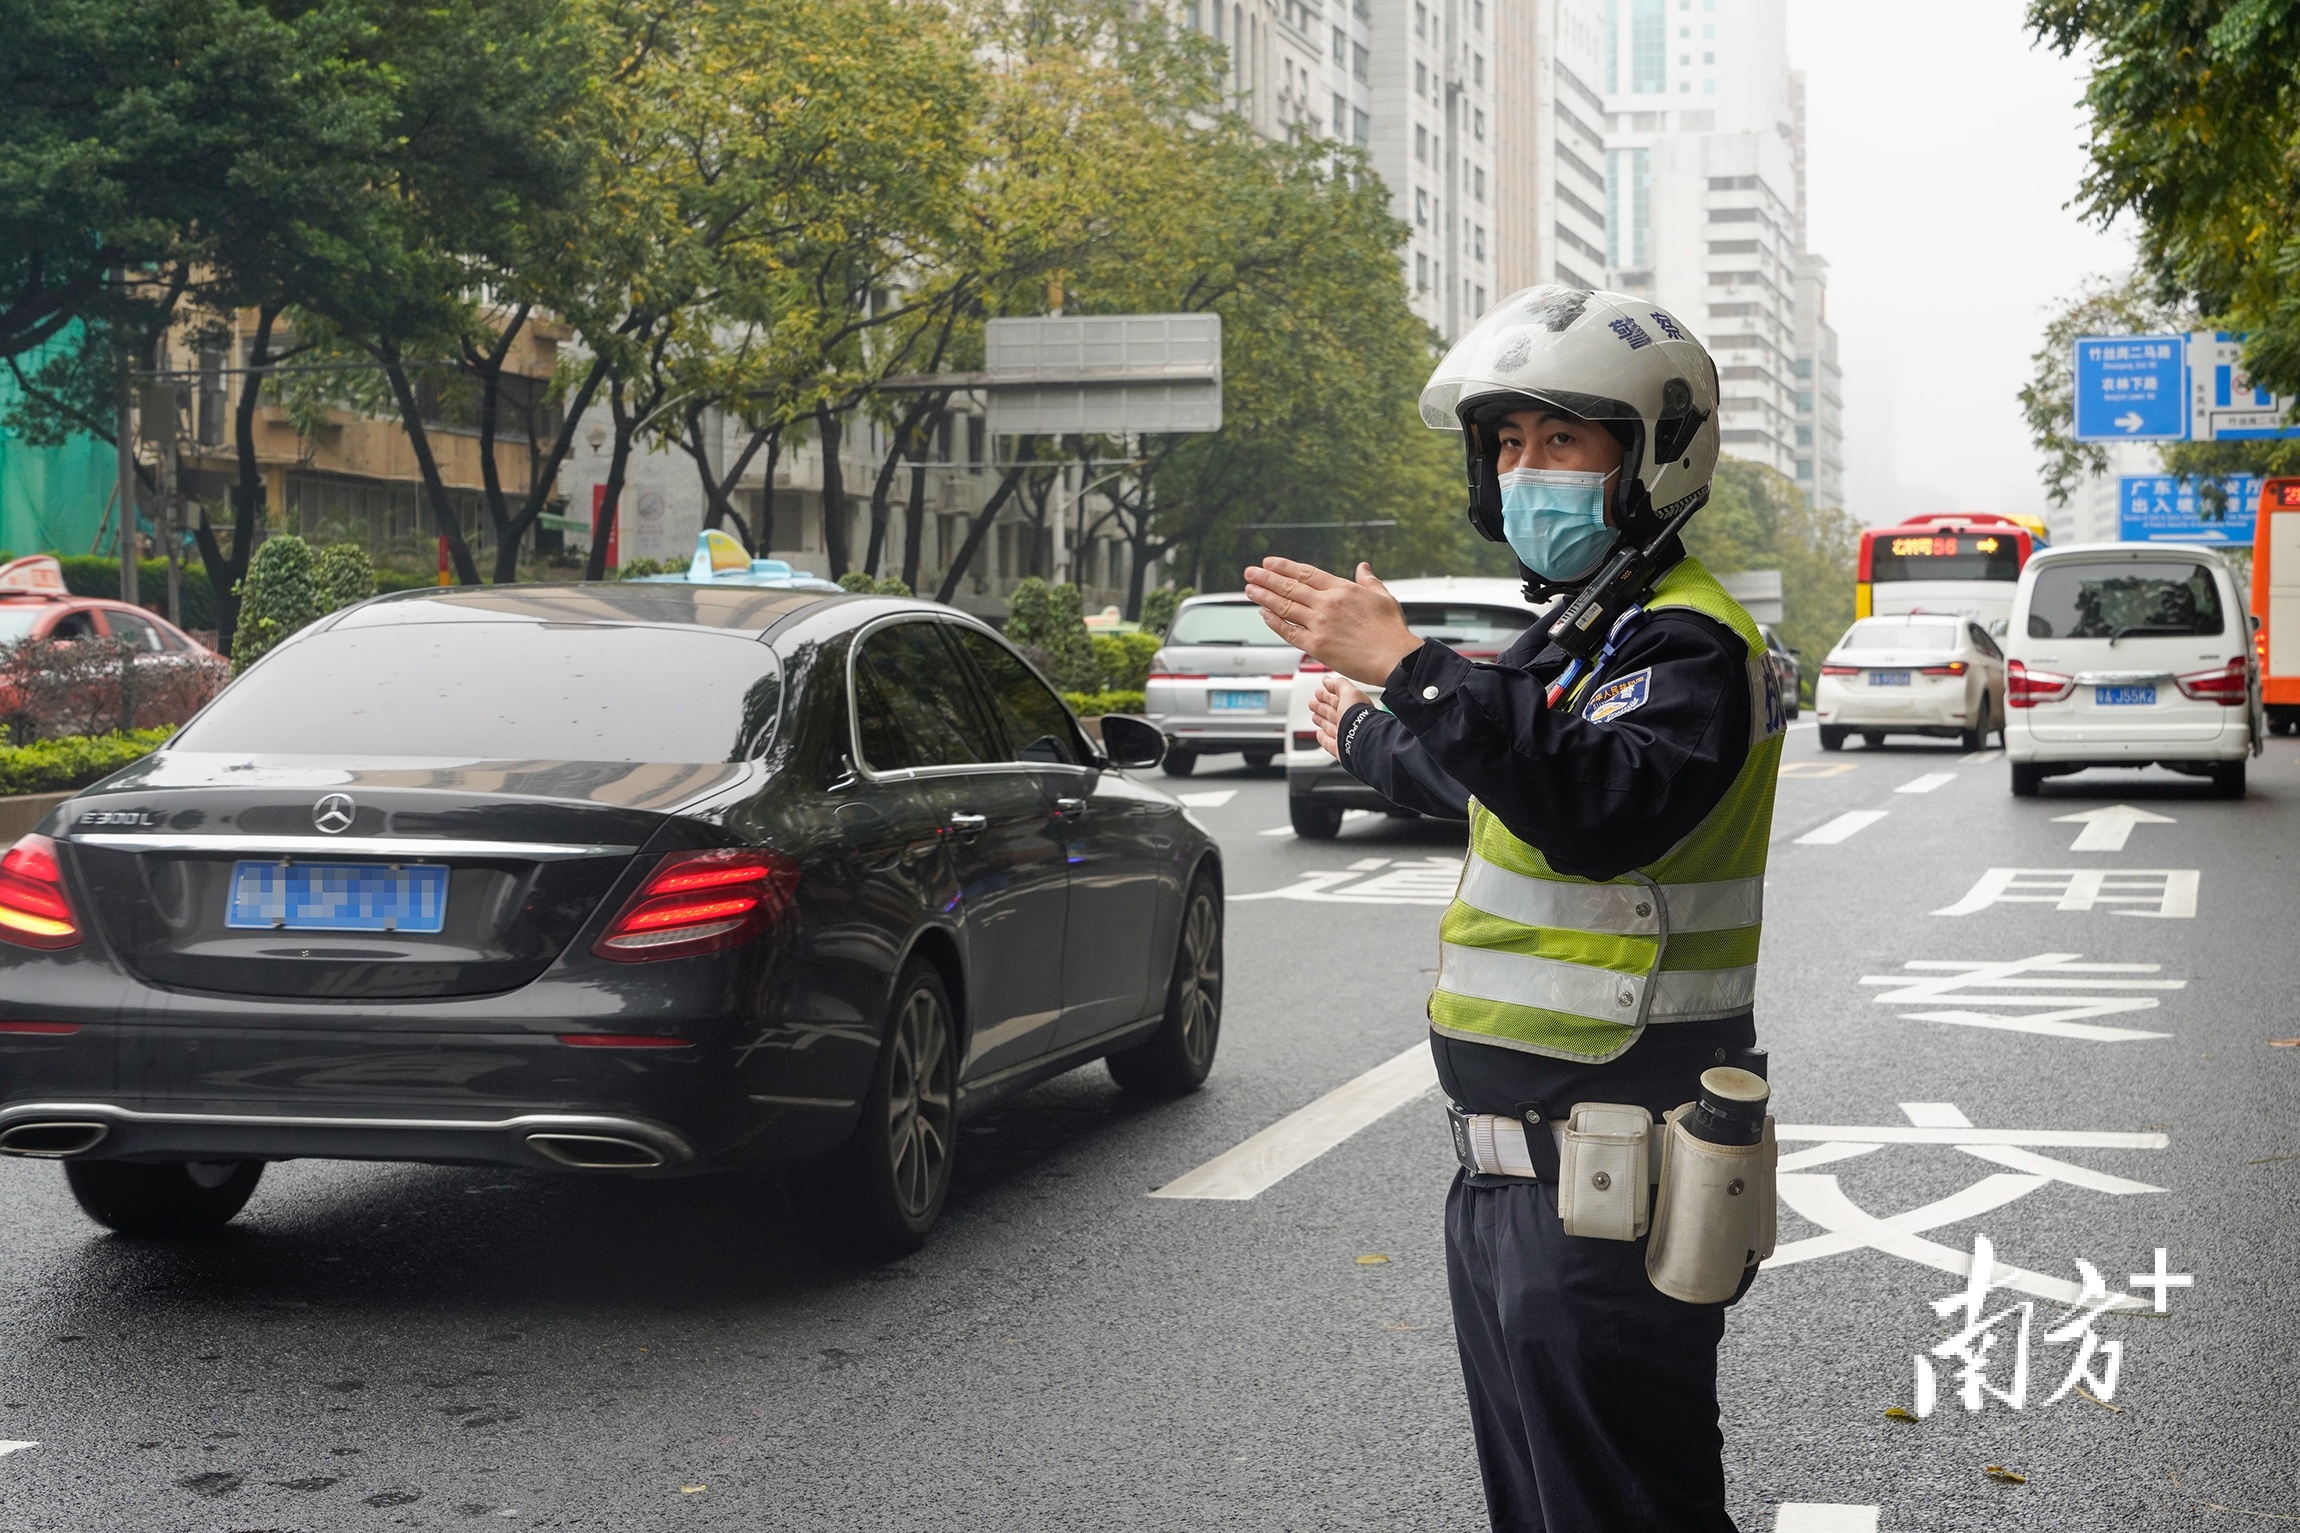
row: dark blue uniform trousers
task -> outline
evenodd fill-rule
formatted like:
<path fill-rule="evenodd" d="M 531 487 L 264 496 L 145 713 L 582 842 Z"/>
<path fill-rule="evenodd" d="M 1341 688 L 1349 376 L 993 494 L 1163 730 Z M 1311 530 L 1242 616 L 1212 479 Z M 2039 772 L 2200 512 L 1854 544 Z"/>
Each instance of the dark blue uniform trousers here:
<path fill-rule="evenodd" d="M 1490 1519 L 1496 1533 L 1736 1533 L 1725 1506 L 1715 1371 L 1725 1307 L 1687 1305 L 1655 1291 L 1644 1271 L 1645 1243 L 1571 1237 L 1562 1231 L 1552 1185 L 1456 1176 L 1446 1209 L 1449 1288 Z"/>

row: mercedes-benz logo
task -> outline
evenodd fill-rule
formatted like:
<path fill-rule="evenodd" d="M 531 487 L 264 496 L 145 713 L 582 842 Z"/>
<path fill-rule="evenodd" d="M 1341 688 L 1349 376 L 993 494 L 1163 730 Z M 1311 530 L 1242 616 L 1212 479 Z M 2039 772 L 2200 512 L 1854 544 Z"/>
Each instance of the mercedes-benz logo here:
<path fill-rule="evenodd" d="M 355 815 L 355 803 L 347 794 L 335 793 L 322 797 L 313 807 L 313 821 L 318 830 L 327 834 L 338 834 L 353 826 Z"/>

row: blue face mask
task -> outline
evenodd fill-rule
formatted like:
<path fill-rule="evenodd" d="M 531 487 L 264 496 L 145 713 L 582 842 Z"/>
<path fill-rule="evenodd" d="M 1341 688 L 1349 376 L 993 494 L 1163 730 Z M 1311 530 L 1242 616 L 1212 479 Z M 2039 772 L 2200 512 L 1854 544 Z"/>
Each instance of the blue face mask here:
<path fill-rule="evenodd" d="M 1500 475 L 1505 540 L 1527 568 L 1551 582 L 1571 582 L 1593 573 L 1614 545 L 1618 534 L 1605 523 L 1606 486 L 1613 474 L 1523 469 Z"/>

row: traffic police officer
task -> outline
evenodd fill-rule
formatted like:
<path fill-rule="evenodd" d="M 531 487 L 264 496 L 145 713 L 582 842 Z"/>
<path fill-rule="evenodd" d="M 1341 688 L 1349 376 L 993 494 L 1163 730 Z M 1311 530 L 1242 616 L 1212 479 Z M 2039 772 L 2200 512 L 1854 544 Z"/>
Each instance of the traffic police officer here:
<path fill-rule="evenodd" d="M 1718 450 L 1716 366 L 1669 312 L 1627 295 L 1547 285 L 1505 299 L 1449 352 L 1420 399 L 1426 424 L 1465 432 L 1472 525 L 1517 553 L 1530 601 L 1561 600 L 1494 664 L 1415 638 L 1368 565 L 1352 581 L 1282 558 L 1247 572 L 1248 589 L 1277 633 L 1335 670 L 1313 705 L 1321 742 L 1358 778 L 1401 806 L 1469 817 L 1471 842 L 1460 891 L 1441 923 L 1441 966 L 1428 1017 L 1441 1085 L 1462 1121 L 1529 1125 L 1518 1165 L 1457 1176 L 1446 1209 L 1449 1286 L 1492 1526 L 1552 1533 L 1728 1533 L 1715 1374 L 1726 1303 L 1684 1303 L 1648 1278 L 1645 1239 L 1577 1237 L 1560 1223 L 1554 1124 L 1582 1102 L 1634 1104 L 1657 1117 L 1695 1098 L 1703 1071 L 1722 1064 L 1763 1069 L 1751 1017 L 1764 869 L 1783 721 L 1755 624 L 1674 535 L 1707 497 Z M 1554 617 L 1633 546 L 1649 553 L 1628 592 L 1581 621 L 1607 637 L 1602 649 L 1552 642 Z M 1343 678 L 1382 685 L 1383 712 Z"/>

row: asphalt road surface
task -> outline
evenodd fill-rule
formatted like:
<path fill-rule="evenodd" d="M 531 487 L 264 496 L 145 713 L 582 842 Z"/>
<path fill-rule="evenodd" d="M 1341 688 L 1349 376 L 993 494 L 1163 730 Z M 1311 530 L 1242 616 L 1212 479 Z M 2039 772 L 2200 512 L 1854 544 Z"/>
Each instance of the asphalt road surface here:
<path fill-rule="evenodd" d="M 1217 762 L 1179 782 L 1227 852 L 1229 989 L 1220 1061 L 1202 1094 L 1150 1110 L 1123 1103 L 1098 1066 L 1043 1086 L 969 1129 L 946 1222 L 924 1253 L 875 1268 L 827 1256 L 776 1177 L 652 1184 L 456 1169 L 287 1163 L 222 1239 L 173 1246 L 108 1238 L 77 1214 L 53 1165 L 0 1160 L 0 1527 L 7 1530 L 668 1529 L 1471 1529 L 1484 1525 L 1444 1292 L 1440 1207 L 1453 1162 L 1418 1047 L 1439 914 L 1461 854 L 1458 829 L 1358 816 L 1327 844 L 1287 833 L 1282 782 Z M 1729 1321 L 1721 1368 L 1733 1510 L 1743 1529 L 2107 1533 L 2300 1525 L 2300 1309 L 2293 1302 L 2300 1136 L 2300 1010 L 2293 998 L 2300 745 L 2274 740 L 2242 803 L 2165 772 L 2090 774 L 2015 801 L 2000 757 L 1914 743 L 1824 756 L 1804 726 L 1793 730 L 1777 813 L 1758 1015 L 1783 1131 L 1781 1250 Z M 2010 1283 L 1965 1307 L 1976 1236 Z M 1934 1369 L 1932 1410 L 1919 1420 L 1918 1357 Z"/>

